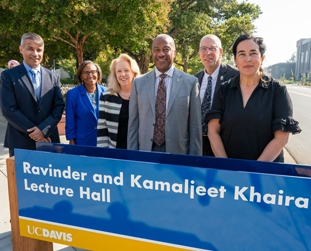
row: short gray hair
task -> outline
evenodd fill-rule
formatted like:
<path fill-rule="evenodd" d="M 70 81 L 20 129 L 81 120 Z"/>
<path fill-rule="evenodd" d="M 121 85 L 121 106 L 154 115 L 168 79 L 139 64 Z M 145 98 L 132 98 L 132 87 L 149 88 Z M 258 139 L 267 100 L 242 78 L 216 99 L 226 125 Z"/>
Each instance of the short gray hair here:
<path fill-rule="evenodd" d="M 21 42 L 20 46 L 24 46 L 25 40 L 28 39 L 32 40 L 40 46 L 44 46 L 44 42 L 41 36 L 35 33 L 26 33 L 22 35 Z"/>

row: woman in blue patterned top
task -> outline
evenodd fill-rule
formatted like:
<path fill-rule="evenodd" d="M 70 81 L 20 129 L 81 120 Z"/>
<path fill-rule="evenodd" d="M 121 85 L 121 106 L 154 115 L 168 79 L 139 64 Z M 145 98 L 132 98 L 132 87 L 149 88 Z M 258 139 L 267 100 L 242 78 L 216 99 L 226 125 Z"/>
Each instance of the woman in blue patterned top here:
<path fill-rule="evenodd" d="M 99 98 L 102 92 L 106 91 L 106 88 L 100 84 L 102 79 L 102 71 L 98 65 L 91 61 L 87 60 L 87 61 L 82 62 L 77 71 L 77 75 L 80 85 L 68 91 L 66 95 L 66 137 L 70 144 L 96 146 L 97 130 L 97 123 L 99 111 Z"/>

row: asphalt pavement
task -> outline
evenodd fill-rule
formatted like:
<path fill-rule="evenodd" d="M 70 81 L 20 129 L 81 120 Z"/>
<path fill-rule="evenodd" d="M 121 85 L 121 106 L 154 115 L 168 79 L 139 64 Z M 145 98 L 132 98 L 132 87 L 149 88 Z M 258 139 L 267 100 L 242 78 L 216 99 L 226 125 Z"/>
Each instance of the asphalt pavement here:
<path fill-rule="evenodd" d="M 7 173 L 6 168 L 6 160 L 9 156 L 8 149 L 3 147 L 4 138 L 6 127 L 6 121 L 2 115 L 0 110 L 0 209 L 0 251 L 12 251 L 11 234 L 10 215 L 8 193 Z M 76 250 L 82 251 L 83 249 L 76 248 L 53 243 L 53 251 L 72 251 Z M 292 164 L 297 162 L 293 159 L 285 149 L 285 163 L 290 163 Z M 61 136 L 61 142 L 67 145 L 68 141 L 65 140 L 65 136 Z"/>

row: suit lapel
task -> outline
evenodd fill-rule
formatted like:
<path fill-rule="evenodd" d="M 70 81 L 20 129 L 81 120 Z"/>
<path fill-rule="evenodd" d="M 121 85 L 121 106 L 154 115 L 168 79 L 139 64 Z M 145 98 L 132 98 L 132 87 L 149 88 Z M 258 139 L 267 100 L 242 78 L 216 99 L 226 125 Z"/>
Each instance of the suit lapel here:
<path fill-rule="evenodd" d="M 168 115 L 173 104 L 179 91 L 181 87 L 183 82 L 182 75 L 179 70 L 178 71 L 175 67 L 173 75 L 171 88 L 170 93 L 169 102 L 167 107 L 167 111 L 166 114 Z"/>
<path fill-rule="evenodd" d="M 41 69 L 41 86 L 40 101 L 41 100 L 43 96 L 44 98 L 44 96 L 52 87 L 53 83 L 50 81 L 49 80 L 48 75 L 46 71 L 42 66 Z M 40 102 L 39 100 L 39 104 Z"/>
<path fill-rule="evenodd" d="M 91 103 L 87 94 L 87 92 L 84 86 L 85 85 L 81 85 L 77 88 L 79 88 L 80 94 L 83 101 L 87 108 L 91 111 L 95 118 L 96 118 L 95 110 L 94 109 Z"/>
<path fill-rule="evenodd" d="M 146 75 L 147 79 L 147 85 L 146 85 L 148 96 L 150 103 L 151 109 L 155 117 L 155 101 L 156 103 L 155 96 L 155 69 L 148 74 Z"/>
<path fill-rule="evenodd" d="M 197 77 L 199 82 L 199 86 L 201 87 L 202 82 L 205 71 L 205 68 L 203 71 L 199 72 Z"/>
<path fill-rule="evenodd" d="M 37 100 L 34 88 L 32 83 L 24 66 L 22 65 L 24 64 L 21 64 L 20 77 L 23 82 L 24 83 L 31 94 L 35 101 L 37 101 Z"/>
<path fill-rule="evenodd" d="M 215 93 L 218 90 L 221 84 L 222 83 L 226 81 L 227 80 L 227 76 L 226 75 L 227 69 L 226 65 L 225 65 L 222 63 L 221 63 L 218 75 L 217 82 L 216 81 Z"/>

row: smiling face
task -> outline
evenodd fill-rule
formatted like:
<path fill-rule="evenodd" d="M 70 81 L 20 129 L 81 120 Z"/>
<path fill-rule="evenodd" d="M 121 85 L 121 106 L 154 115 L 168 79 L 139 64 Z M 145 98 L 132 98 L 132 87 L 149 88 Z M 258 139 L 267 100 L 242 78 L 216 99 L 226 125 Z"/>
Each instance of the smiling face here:
<path fill-rule="evenodd" d="M 216 38 L 210 37 L 206 37 L 201 40 L 200 45 L 199 53 L 201 61 L 204 66 L 207 73 L 211 75 L 217 68 L 220 65 L 223 52 L 220 42 Z"/>
<path fill-rule="evenodd" d="M 19 46 L 19 49 L 22 55 L 23 55 L 23 59 L 26 64 L 32 68 L 35 68 L 39 66 L 43 58 L 44 49 L 44 45 L 39 45 L 34 41 L 30 39 L 25 39 L 24 43 L 23 44 Z"/>
<path fill-rule="evenodd" d="M 172 38 L 170 36 L 166 35 L 160 35 L 154 39 L 152 46 L 152 53 L 153 61 L 156 67 L 159 71 L 163 73 L 170 69 L 173 63 L 176 53 L 174 42 Z"/>
<path fill-rule="evenodd" d="M 86 86 L 92 86 L 96 85 L 98 79 L 99 73 L 98 75 L 98 71 L 95 65 L 90 63 L 90 64 L 85 65 L 85 66 L 82 70 L 81 74 L 81 78 L 83 82 Z"/>
<path fill-rule="evenodd" d="M 121 89 L 126 87 L 127 88 L 131 88 L 134 77 L 134 72 L 133 72 L 129 63 L 129 62 L 122 60 L 115 64 L 115 73 L 117 80 L 120 85 Z"/>
<path fill-rule="evenodd" d="M 261 55 L 258 44 L 252 40 L 244 40 L 237 45 L 237 48 L 235 57 L 235 61 L 236 65 L 239 70 L 241 75 L 250 76 L 257 74 L 260 74 L 260 68 L 262 63 L 265 57 Z"/>

